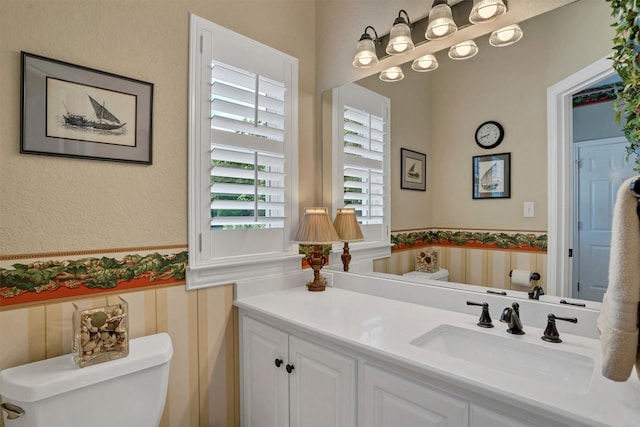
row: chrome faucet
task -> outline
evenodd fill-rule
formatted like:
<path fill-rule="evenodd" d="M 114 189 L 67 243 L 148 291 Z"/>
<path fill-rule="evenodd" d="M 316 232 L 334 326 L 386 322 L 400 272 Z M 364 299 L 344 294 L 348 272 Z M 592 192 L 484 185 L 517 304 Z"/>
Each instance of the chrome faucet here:
<path fill-rule="evenodd" d="M 544 295 L 545 294 L 543 288 L 539 285 L 535 285 L 528 293 L 529 299 L 532 299 L 539 300 L 540 295 Z"/>
<path fill-rule="evenodd" d="M 511 334 L 522 335 L 526 332 L 523 331 L 523 326 L 519 317 L 519 304 L 516 302 L 514 302 L 511 307 L 506 307 L 503 311 L 500 320 L 501 322 L 508 323 L 508 327 L 507 332 Z"/>

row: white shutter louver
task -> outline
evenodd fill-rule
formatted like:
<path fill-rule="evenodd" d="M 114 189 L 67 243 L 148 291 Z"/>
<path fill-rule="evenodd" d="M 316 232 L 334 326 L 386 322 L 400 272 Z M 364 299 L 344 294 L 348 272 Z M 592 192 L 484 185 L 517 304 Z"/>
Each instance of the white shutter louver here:
<path fill-rule="evenodd" d="M 284 142 L 285 106 L 285 85 L 234 67 L 213 61 L 211 76 L 211 229 L 284 228 L 285 212 L 285 165 Z"/>
<path fill-rule="evenodd" d="M 355 208 L 358 219 L 361 224 L 383 224 L 385 209 L 384 151 L 385 147 L 384 137 L 385 122 L 383 118 L 355 108 L 344 105 L 344 155 L 343 159 L 344 167 L 344 206 Z"/>

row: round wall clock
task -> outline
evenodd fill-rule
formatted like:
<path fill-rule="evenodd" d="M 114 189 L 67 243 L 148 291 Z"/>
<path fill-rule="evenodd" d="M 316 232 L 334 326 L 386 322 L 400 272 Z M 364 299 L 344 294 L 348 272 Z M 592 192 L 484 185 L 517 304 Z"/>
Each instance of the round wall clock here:
<path fill-rule="evenodd" d="M 481 124 L 477 129 L 475 135 L 475 140 L 477 144 L 481 147 L 485 149 L 490 149 L 498 146 L 502 141 L 504 137 L 504 129 L 501 124 L 495 121 L 488 121 Z"/>

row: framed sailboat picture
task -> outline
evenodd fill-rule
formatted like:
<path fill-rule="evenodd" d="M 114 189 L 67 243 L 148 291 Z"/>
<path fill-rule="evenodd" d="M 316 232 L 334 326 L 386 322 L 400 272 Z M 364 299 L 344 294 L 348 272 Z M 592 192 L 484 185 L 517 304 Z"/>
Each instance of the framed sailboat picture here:
<path fill-rule="evenodd" d="M 403 148 L 401 148 L 401 188 L 415 190 L 426 191 L 426 155 L 418 152 Z"/>
<path fill-rule="evenodd" d="M 473 199 L 502 198 L 510 198 L 510 159 L 511 153 L 501 153 L 501 154 L 473 156 Z"/>
<path fill-rule="evenodd" d="M 21 153 L 115 161 L 145 164 L 152 164 L 152 112 L 153 84 L 28 53 L 22 51 L 21 137 Z"/>

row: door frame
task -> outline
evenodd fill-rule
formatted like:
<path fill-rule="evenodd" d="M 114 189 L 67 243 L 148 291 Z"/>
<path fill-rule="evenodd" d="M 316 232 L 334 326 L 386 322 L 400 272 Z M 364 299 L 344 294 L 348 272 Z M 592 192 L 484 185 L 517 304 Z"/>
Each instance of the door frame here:
<path fill-rule="evenodd" d="M 571 260 L 568 255 L 573 243 L 573 203 L 564 203 L 573 200 L 573 112 L 572 95 L 605 78 L 616 75 L 610 54 L 555 84 L 547 89 L 547 123 L 548 139 L 547 144 L 548 203 L 547 293 L 567 298 L 571 296 L 572 273 Z"/>

